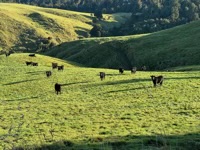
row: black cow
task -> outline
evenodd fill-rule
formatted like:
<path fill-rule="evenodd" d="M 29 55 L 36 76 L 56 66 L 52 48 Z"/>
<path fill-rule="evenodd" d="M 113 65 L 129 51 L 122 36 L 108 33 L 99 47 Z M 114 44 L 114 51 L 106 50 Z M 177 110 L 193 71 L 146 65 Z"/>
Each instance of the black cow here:
<path fill-rule="evenodd" d="M 100 72 L 100 78 L 101 80 L 105 79 L 105 72 Z"/>
<path fill-rule="evenodd" d="M 38 66 L 38 63 L 34 62 L 32 62 L 32 66 Z"/>
<path fill-rule="evenodd" d="M 29 62 L 27 61 L 25 62 L 27 66 L 30 65 L 32 65 L 32 62 Z"/>
<path fill-rule="evenodd" d="M 133 67 L 131 70 L 132 75 L 134 73 L 136 73 L 137 69 L 137 67 Z"/>
<path fill-rule="evenodd" d="M 123 68 L 119 68 L 119 73 L 121 73 L 121 75 L 124 71 L 124 69 Z"/>
<path fill-rule="evenodd" d="M 55 89 L 57 96 L 59 92 L 61 95 L 61 84 L 56 83 L 55 85 Z"/>
<path fill-rule="evenodd" d="M 155 88 L 156 86 L 156 84 L 160 84 L 160 87 L 162 85 L 164 78 L 162 75 L 158 76 L 157 77 L 152 75 L 153 76 L 150 76 L 154 85 Z"/>
<path fill-rule="evenodd" d="M 7 52 L 9 53 L 5 53 L 6 57 L 10 56 L 11 53 Z"/>
<path fill-rule="evenodd" d="M 14 53 L 14 51 L 7 51 L 9 52 L 5 52 L 6 57 L 7 57 Z"/>
<path fill-rule="evenodd" d="M 49 77 L 53 74 L 52 73 L 51 71 L 46 71 L 46 76 Z"/>
<path fill-rule="evenodd" d="M 64 66 L 65 65 L 60 65 L 62 66 L 57 66 L 58 68 L 58 70 L 62 70 L 63 72 Z"/>
<path fill-rule="evenodd" d="M 146 71 L 147 70 L 146 66 L 142 66 L 141 69 L 142 71 Z"/>
<path fill-rule="evenodd" d="M 52 63 L 52 69 L 54 69 L 58 67 L 58 64 L 56 63 Z"/>
<path fill-rule="evenodd" d="M 35 56 L 34 52 L 33 54 L 29 54 L 30 57 L 35 57 Z"/>

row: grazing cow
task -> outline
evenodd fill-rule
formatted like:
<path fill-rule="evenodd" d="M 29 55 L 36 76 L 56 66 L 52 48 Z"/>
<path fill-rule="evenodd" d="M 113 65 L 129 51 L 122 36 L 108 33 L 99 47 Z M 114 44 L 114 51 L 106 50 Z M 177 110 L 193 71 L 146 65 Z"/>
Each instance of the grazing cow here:
<path fill-rule="evenodd" d="M 121 75 L 124 71 L 124 69 L 123 68 L 119 68 L 119 73 L 121 73 Z"/>
<path fill-rule="evenodd" d="M 52 69 L 54 69 L 58 67 L 58 64 L 56 63 L 52 63 Z"/>
<path fill-rule="evenodd" d="M 100 72 L 100 78 L 101 80 L 105 79 L 105 72 Z"/>
<path fill-rule="evenodd" d="M 49 77 L 53 74 L 52 73 L 51 71 L 46 71 L 46 76 Z"/>
<path fill-rule="evenodd" d="M 131 70 L 132 75 L 134 73 L 136 73 L 137 69 L 137 67 L 133 67 Z"/>
<path fill-rule="evenodd" d="M 142 71 L 146 71 L 147 67 L 146 69 L 146 66 L 142 66 L 141 69 Z"/>
<path fill-rule="evenodd" d="M 64 66 L 65 65 L 60 65 L 62 66 L 57 66 L 58 68 L 58 70 L 62 70 L 63 72 Z"/>
<path fill-rule="evenodd" d="M 30 57 L 35 57 L 35 56 L 34 52 L 33 54 L 29 54 Z"/>
<path fill-rule="evenodd" d="M 153 76 L 150 76 L 154 85 L 155 88 L 156 86 L 156 84 L 160 84 L 160 87 L 162 85 L 164 78 L 163 76 L 156 76 L 158 77 L 151 75 Z"/>
<path fill-rule="evenodd" d="M 7 57 L 12 53 L 7 52 L 9 53 L 5 53 L 6 57 Z"/>
<path fill-rule="evenodd" d="M 59 92 L 61 95 L 61 84 L 56 83 L 55 85 L 55 89 L 57 96 Z"/>
<path fill-rule="evenodd" d="M 27 65 L 32 65 L 32 62 L 30 62 L 26 61 L 26 65 L 29 66 Z"/>
<path fill-rule="evenodd" d="M 32 66 L 38 66 L 38 63 L 34 62 L 32 62 Z"/>

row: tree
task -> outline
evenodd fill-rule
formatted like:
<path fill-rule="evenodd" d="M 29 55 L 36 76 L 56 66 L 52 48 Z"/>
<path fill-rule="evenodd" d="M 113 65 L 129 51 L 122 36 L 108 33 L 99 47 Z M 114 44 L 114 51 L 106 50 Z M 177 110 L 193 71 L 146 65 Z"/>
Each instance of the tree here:
<path fill-rule="evenodd" d="M 101 25 L 99 24 L 94 24 L 94 25 L 90 32 L 91 37 L 101 37 L 102 29 Z"/>
<path fill-rule="evenodd" d="M 94 17 L 95 15 L 100 21 L 103 17 L 102 11 L 97 11 L 94 13 Z"/>
<path fill-rule="evenodd" d="M 179 17 L 179 6 L 180 8 L 179 0 L 172 0 L 171 13 L 171 20 L 174 21 L 178 19 Z"/>

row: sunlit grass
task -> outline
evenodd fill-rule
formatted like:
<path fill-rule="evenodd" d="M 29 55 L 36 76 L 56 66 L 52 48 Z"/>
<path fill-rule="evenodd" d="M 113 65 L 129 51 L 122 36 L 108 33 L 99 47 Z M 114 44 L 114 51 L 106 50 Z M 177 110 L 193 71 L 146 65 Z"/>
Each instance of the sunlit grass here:
<path fill-rule="evenodd" d="M 199 133 L 200 87 L 200 80 L 199 71 L 185 72 L 139 72 L 132 74 L 127 69 L 124 74 L 120 75 L 117 70 L 76 67 L 72 64 L 57 59 L 39 55 L 30 58 L 27 54 L 12 54 L 8 57 L 0 56 L 0 78 L 1 82 L 0 87 L 0 118 L 1 122 L 0 127 L 0 149 L 14 147 L 21 147 L 26 148 L 31 146 L 37 148 L 41 147 L 46 144 L 51 144 L 58 143 L 57 147 L 80 149 L 93 149 L 94 147 L 98 149 L 114 149 L 117 145 L 122 148 L 127 149 L 131 148 L 134 149 L 149 148 L 148 141 L 157 137 L 162 138 L 167 141 L 167 145 L 162 144 L 168 148 L 174 148 L 182 142 L 193 141 L 198 145 L 198 137 L 194 135 Z M 162 74 L 165 78 L 163 86 L 154 88 L 149 75 L 158 75 Z M 46 78 L 45 71 L 51 70 L 51 62 L 57 62 L 65 66 L 64 71 L 53 70 L 53 74 L 50 78 Z M 54 89 L 54 83 L 64 84 L 61 95 L 56 95 Z M 39 67 L 26 66 L 24 62 L 28 60 L 31 61 L 39 62 Z M 100 70 L 106 72 L 106 77 L 104 81 L 100 81 L 99 74 Z M 73 144 L 69 146 L 60 141 L 71 141 Z M 150 145 L 155 148 L 159 145 Z"/>

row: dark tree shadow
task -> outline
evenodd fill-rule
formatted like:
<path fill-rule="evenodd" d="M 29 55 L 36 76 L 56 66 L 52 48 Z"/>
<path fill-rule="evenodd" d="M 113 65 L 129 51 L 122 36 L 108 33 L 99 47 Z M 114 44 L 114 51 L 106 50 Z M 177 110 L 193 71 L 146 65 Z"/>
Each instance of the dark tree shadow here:
<path fill-rule="evenodd" d="M 55 142 L 52 144 L 48 144 L 40 146 L 29 146 L 28 150 L 29 149 L 38 150 L 103 150 L 107 149 L 114 150 L 144 150 L 142 149 L 151 150 L 149 149 L 156 150 L 166 150 L 170 149 L 185 150 L 200 150 L 200 134 L 198 133 L 191 133 L 193 134 L 182 135 L 178 135 L 162 136 L 164 135 L 147 136 L 131 135 L 123 136 L 109 137 L 105 138 L 101 137 L 92 137 L 94 138 L 87 137 L 89 138 L 84 141 L 80 141 L 79 143 L 73 141 L 65 140 Z M 21 147 L 19 147 L 15 149 L 25 150 L 25 148 Z"/>

